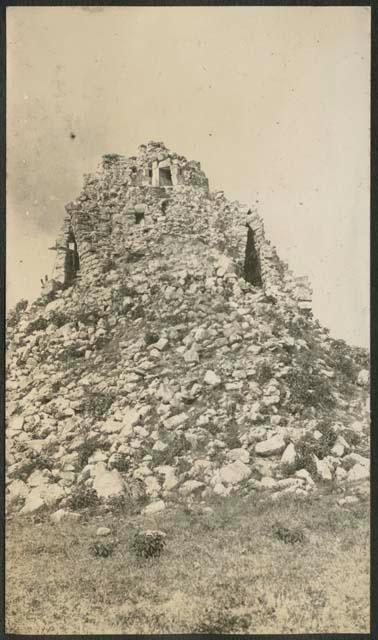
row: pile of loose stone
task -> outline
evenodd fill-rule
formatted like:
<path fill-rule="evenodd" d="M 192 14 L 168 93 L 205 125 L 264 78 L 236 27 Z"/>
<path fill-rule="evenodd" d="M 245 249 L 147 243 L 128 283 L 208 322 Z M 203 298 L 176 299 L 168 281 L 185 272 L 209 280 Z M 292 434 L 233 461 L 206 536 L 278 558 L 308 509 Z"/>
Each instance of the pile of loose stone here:
<path fill-rule="evenodd" d="M 338 345 L 299 303 L 281 290 L 273 297 L 266 290 L 247 283 L 229 254 L 201 242 L 201 221 L 218 202 L 185 190 L 172 199 L 169 233 L 150 243 L 143 234 L 143 257 L 121 254 L 71 286 L 41 298 L 10 318 L 7 329 L 7 424 L 6 428 L 7 504 L 9 513 L 29 514 L 48 507 L 55 521 L 70 517 L 91 498 L 110 504 L 125 499 L 137 502 L 146 513 L 157 513 L 178 499 L 202 500 L 211 495 L 230 496 L 236 493 L 264 492 L 276 500 L 288 493 L 306 497 L 319 482 L 334 484 L 340 493 L 340 504 L 356 500 L 369 490 L 369 376 L 366 363 L 352 369 L 346 386 L 345 375 L 335 365 Z M 298 406 L 294 378 L 303 365 L 314 374 L 333 401 L 327 410 L 316 396 L 306 406 Z M 304 437 L 321 444 L 326 438 L 324 422 L 335 437 L 321 458 L 313 454 L 305 468 L 298 464 Z M 350 363 L 363 361 L 360 350 L 349 349 Z M 187 230 L 194 224 L 192 236 Z"/>
<path fill-rule="evenodd" d="M 272 306 L 264 296 L 215 264 L 213 276 L 190 277 L 190 273 L 174 274 L 155 291 L 152 279 L 137 272 L 128 279 L 128 291 L 115 312 L 110 301 L 118 283 L 114 273 L 89 293 L 84 303 L 90 315 L 76 321 L 84 291 L 75 286 L 45 305 L 36 305 L 25 312 L 17 326 L 8 328 L 9 349 L 7 387 L 7 489 L 10 508 L 26 514 L 45 506 L 69 511 L 70 497 L 80 486 L 91 487 L 101 500 L 141 491 L 148 501 L 145 512 L 161 511 L 176 496 L 203 498 L 212 494 L 227 496 L 238 490 L 246 492 L 267 491 L 275 498 L 289 492 L 306 496 L 318 479 L 336 483 L 348 493 L 369 479 L 368 438 L 368 411 L 362 402 L 367 396 L 368 372 L 362 371 L 355 381 L 355 398 L 344 398 L 336 386 L 337 371 L 315 358 L 304 340 L 292 338 L 284 320 L 302 321 L 297 311 L 274 304 L 274 318 L 280 322 L 279 336 L 272 333 Z M 338 438 L 325 458 L 315 458 L 316 478 L 307 469 L 295 469 L 296 442 L 310 432 L 321 440 L 316 411 L 305 419 L 292 413 L 288 379 L 300 353 L 309 358 L 337 395 L 337 411 L 329 416 Z M 307 319 L 320 346 L 326 354 L 331 342 L 326 332 Z M 139 298 L 131 289 L 143 286 L 145 314 L 139 316 Z M 268 369 L 268 380 L 258 377 L 262 367 Z M 353 432 L 357 434 L 358 446 L 348 439 Z M 288 476 L 282 471 L 294 469 Z"/>

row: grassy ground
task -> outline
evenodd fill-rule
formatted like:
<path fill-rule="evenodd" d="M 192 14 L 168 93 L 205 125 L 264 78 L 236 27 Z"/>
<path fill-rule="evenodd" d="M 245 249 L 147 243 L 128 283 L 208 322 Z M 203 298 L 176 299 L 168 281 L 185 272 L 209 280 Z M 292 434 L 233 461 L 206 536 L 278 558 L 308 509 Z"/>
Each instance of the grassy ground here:
<path fill-rule="evenodd" d="M 36 523 L 28 518 L 11 520 L 7 527 L 6 606 L 7 632 L 34 634 L 139 633 L 274 633 L 367 632 L 369 625 L 369 508 L 368 501 L 341 507 L 336 504 L 336 495 L 322 495 L 304 499 L 288 497 L 274 504 L 263 498 L 220 499 L 210 503 L 212 514 L 178 505 L 155 516 L 104 515 L 88 518 L 87 522 L 53 525 L 47 520 Z M 137 527 L 162 529 L 167 535 L 167 546 L 160 558 L 145 560 L 136 559 L 129 547 Z M 113 554 L 107 558 L 93 558 L 88 547 L 96 540 L 97 526 L 109 526 L 112 530 Z M 290 544 L 276 537 L 273 526 L 278 522 L 290 528 L 296 527 L 306 535 L 304 541 Z"/>

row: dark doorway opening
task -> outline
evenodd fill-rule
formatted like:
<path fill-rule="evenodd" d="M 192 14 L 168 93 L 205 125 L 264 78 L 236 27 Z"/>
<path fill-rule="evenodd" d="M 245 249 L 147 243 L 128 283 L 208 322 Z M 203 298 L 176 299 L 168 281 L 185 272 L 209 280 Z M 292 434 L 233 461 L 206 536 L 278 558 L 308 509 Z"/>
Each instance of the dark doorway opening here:
<path fill-rule="evenodd" d="M 80 268 L 79 256 L 78 253 L 76 240 L 74 234 L 72 230 L 70 230 L 68 235 L 66 247 L 66 252 L 64 270 L 65 274 L 64 285 L 68 287 L 72 284 L 76 277 L 77 273 Z"/>
<path fill-rule="evenodd" d="M 258 287 L 262 286 L 261 272 L 261 268 L 259 256 L 255 244 L 255 235 L 252 229 L 248 227 L 247 243 L 246 248 L 244 268 L 244 276 L 245 280 L 254 286 Z"/>
<path fill-rule="evenodd" d="M 159 185 L 162 186 L 172 186 L 172 178 L 171 171 L 170 167 L 166 167 L 162 168 L 159 168 Z"/>
<path fill-rule="evenodd" d="M 136 211 L 135 212 L 135 224 L 140 224 L 140 223 L 144 218 L 144 212 Z"/>

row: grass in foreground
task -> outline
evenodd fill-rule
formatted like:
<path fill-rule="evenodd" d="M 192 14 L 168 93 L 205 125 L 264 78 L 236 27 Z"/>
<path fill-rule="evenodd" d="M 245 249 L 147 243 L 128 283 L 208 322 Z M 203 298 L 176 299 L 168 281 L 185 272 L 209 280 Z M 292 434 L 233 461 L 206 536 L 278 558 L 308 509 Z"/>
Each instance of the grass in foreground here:
<path fill-rule="evenodd" d="M 177 506 L 154 516 L 103 515 L 94 517 L 85 522 L 54 525 L 47 520 L 36 524 L 29 518 L 11 520 L 7 525 L 6 608 L 7 633 L 41 634 L 138 633 L 273 633 L 369 632 L 369 501 L 340 507 L 336 503 L 336 495 L 314 495 L 306 500 L 291 497 L 283 498 L 277 504 L 259 497 L 219 499 L 207 504 L 213 508 L 213 513 L 200 513 L 196 507 Z M 166 533 L 166 547 L 160 558 L 137 559 L 130 548 L 133 537 L 139 527 L 160 529 Z M 95 532 L 98 526 L 110 526 L 112 537 L 101 540 L 115 546 L 109 557 L 94 557 L 90 549 L 96 540 Z M 295 531 L 294 537 L 287 536 L 287 529 Z"/>

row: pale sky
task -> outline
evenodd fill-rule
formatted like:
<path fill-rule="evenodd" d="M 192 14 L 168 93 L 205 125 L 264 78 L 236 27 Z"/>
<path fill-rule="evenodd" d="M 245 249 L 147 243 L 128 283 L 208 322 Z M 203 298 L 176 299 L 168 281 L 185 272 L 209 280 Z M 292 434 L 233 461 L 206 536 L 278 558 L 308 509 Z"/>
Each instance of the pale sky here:
<path fill-rule="evenodd" d="M 47 250 L 55 241 L 64 216 L 64 204 L 79 195 L 83 173 L 93 171 L 104 153 L 135 154 L 139 145 L 151 139 L 164 141 L 169 148 L 201 163 L 213 190 L 223 189 L 227 197 L 252 205 L 258 200 L 258 210 L 265 222 L 266 233 L 295 274 L 309 276 L 314 290 L 313 312 L 334 336 L 365 347 L 369 341 L 370 62 L 370 7 L 297 7 L 7 7 L 7 305 L 12 306 L 21 298 L 34 299 L 40 293 L 40 277 L 52 272 L 55 253 Z"/>

